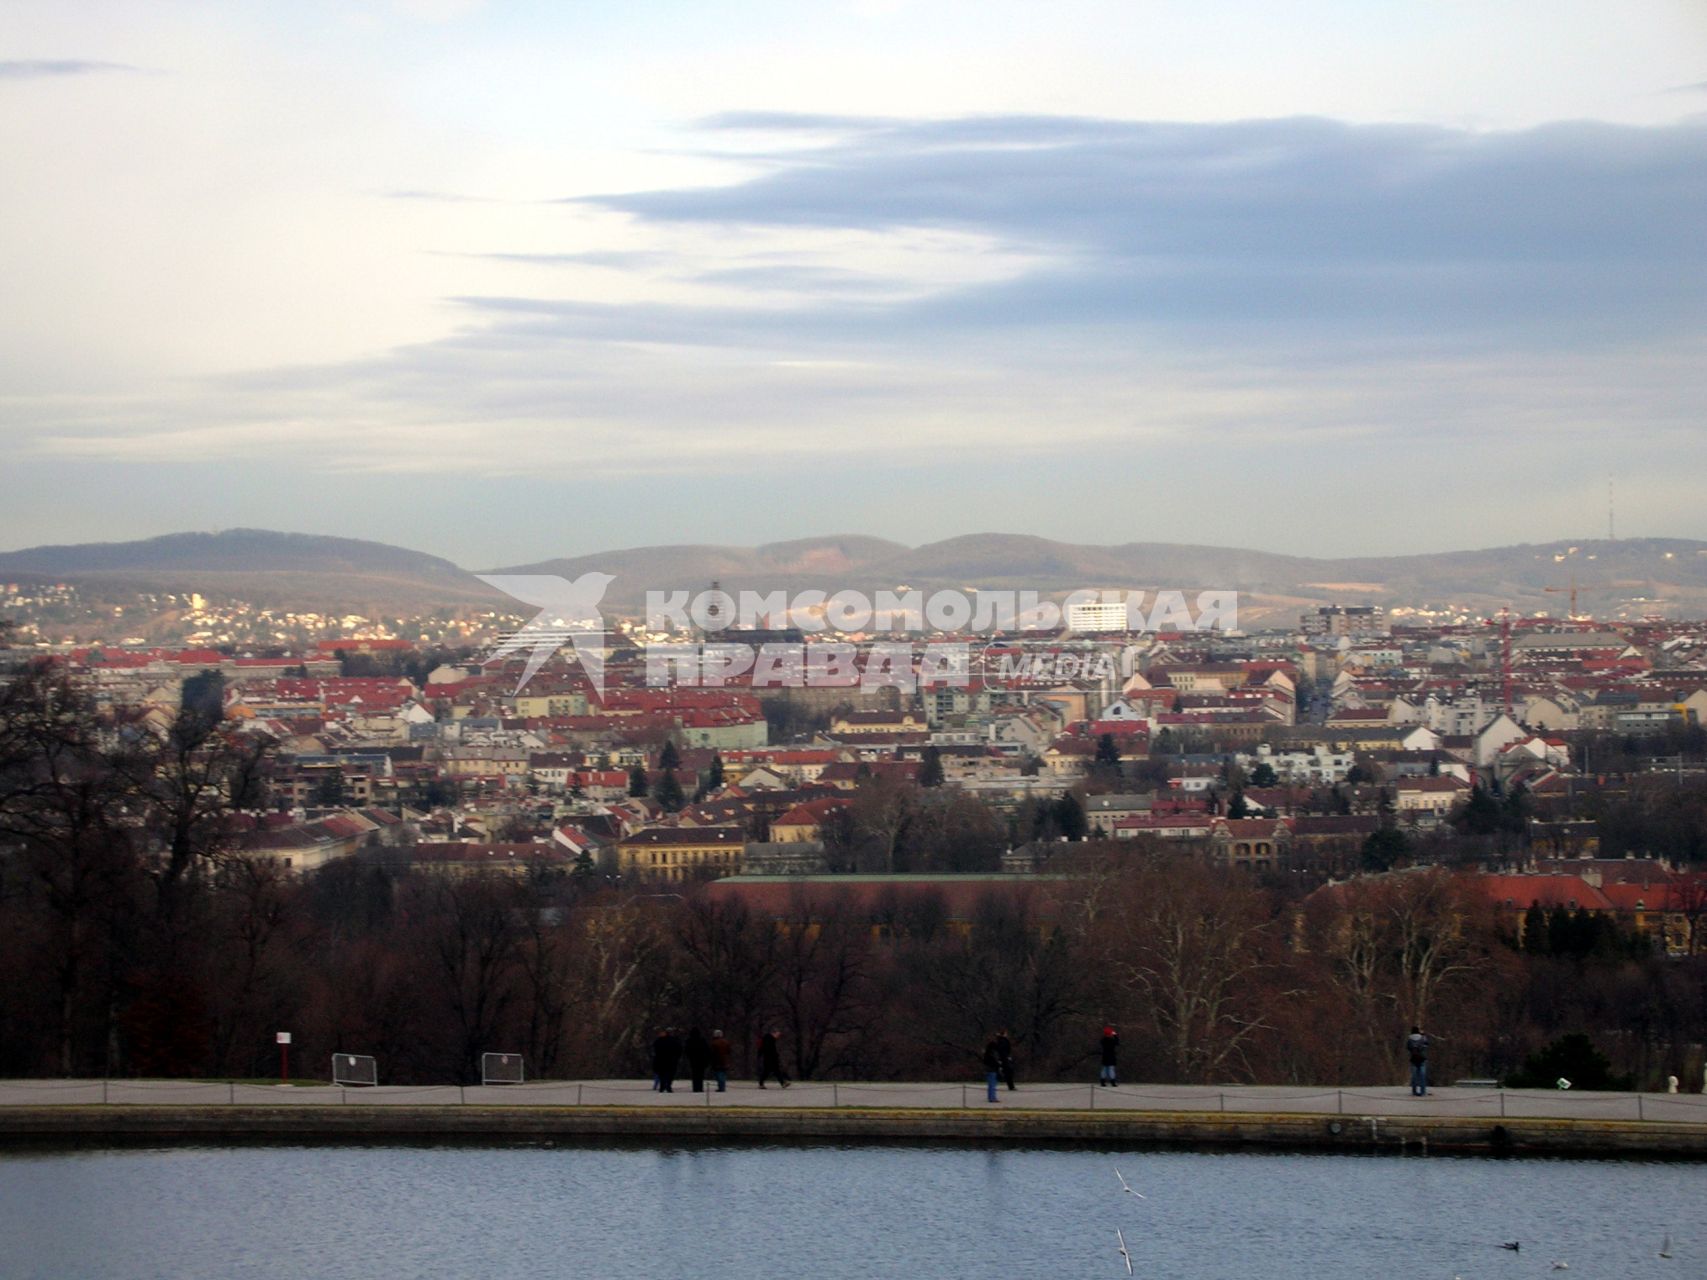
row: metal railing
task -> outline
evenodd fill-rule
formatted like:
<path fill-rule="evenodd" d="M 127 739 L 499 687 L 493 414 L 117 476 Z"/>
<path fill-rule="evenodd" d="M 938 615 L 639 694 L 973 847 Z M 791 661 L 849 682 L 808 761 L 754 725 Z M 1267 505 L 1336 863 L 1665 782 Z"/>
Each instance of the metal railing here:
<path fill-rule="evenodd" d="M 529 1107 L 750 1107 L 806 1109 L 994 1109 L 1266 1114 L 1421 1116 L 1707 1123 L 1707 1095 L 1533 1090 L 1453 1090 L 1413 1098 L 1406 1089 L 1155 1085 L 1023 1084 L 1015 1091 L 999 1088 L 997 1105 L 986 1101 L 984 1082 L 795 1082 L 792 1088 L 760 1090 L 742 1081 L 719 1093 L 710 1084 L 697 1094 L 682 1080 L 674 1092 L 658 1093 L 645 1080 L 546 1081 L 501 1085 L 284 1085 L 184 1080 L 70 1079 L 62 1080 L 0 1080 L 0 1107 L 165 1105 L 198 1107 L 363 1106 L 430 1107 L 456 1106 Z"/>

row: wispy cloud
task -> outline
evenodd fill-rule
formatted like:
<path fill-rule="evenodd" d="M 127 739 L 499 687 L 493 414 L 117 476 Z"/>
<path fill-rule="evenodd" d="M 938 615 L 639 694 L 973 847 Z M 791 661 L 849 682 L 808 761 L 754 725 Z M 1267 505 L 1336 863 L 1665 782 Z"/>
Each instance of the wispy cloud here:
<path fill-rule="evenodd" d="M 36 59 L 32 60 L 0 60 L 0 80 L 19 80 L 75 76 L 104 73 L 141 73 L 142 68 L 128 64 L 104 61 L 69 59 Z"/>

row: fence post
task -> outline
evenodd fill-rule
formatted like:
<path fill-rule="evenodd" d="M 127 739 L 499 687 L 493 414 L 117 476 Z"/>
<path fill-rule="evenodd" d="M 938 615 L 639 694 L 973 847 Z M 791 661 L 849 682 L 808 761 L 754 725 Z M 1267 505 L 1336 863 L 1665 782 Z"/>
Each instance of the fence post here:
<path fill-rule="evenodd" d="M 832 1086 L 833 1108 L 839 1108 L 839 1085 L 834 1082 Z"/>
<path fill-rule="evenodd" d="M 109 1101 L 108 1092 L 108 1087 L 109 1081 L 104 1078 L 102 1082 L 103 1095 L 102 1099 L 103 1105 L 107 1105 Z"/>
<path fill-rule="evenodd" d="M 583 1085 L 578 1082 L 577 1085 L 576 1106 L 579 1107 L 582 1103 L 582 1093 Z"/>
<path fill-rule="evenodd" d="M 1505 1092 L 1503 1089 L 1499 1091 L 1499 1114 L 1503 1119 L 1506 1113 L 1505 1108 Z"/>
<path fill-rule="evenodd" d="M 962 1108 L 966 1108 L 968 1106 L 967 1097 L 967 1092 L 968 1086 L 964 1084 L 961 1086 L 962 1098 Z"/>
<path fill-rule="evenodd" d="M 234 1104 L 235 1100 L 235 1082 L 228 1082 L 228 1104 Z"/>
<path fill-rule="evenodd" d="M 1638 1116 L 1639 1121 L 1645 1119 L 1643 1108 L 1643 1097 L 1639 1092 L 1636 1096 Z"/>
<path fill-rule="evenodd" d="M 1094 1111 L 1096 1109 L 1097 1091 L 1096 1087 L 1091 1089 L 1091 1100 L 1090 1109 Z"/>
<path fill-rule="evenodd" d="M 466 1105 L 466 1087 L 459 1084 L 459 1105 Z"/>
<path fill-rule="evenodd" d="M 1336 1114 L 1343 1114 L 1343 1088 L 1336 1090 Z"/>
<path fill-rule="evenodd" d="M 1224 1113 L 1225 1111 L 1225 1094 L 1223 1092 L 1218 1094 L 1219 1104 L 1219 1110 Z"/>

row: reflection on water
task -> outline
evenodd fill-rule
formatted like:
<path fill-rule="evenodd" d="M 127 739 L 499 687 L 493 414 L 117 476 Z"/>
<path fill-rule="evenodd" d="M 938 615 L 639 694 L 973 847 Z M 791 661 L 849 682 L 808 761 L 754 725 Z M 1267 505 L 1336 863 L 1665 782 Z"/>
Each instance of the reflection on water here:
<path fill-rule="evenodd" d="M 1029 1277 L 1125 1275 L 1115 1248 L 1115 1226 L 1124 1230 L 1139 1276 L 1338 1280 L 1541 1276 L 1565 1260 L 1573 1277 L 1707 1276 L 1702 1168 L 1692 1164 L 1564 1161 L 849 1146 L 687 1148 L 683 1149 L 362 1147 L 173 1149 L 0 1156 L 0 1275 L 58 1280 L 285 1277 L 691 1277 Z M 1148 1200 L 1122 1194 L 1114 1164 Z M 1669 1230 L 1674 1258 L 1656 1256 Z M 1522 1240 L 1521 1254 L 1498 1249 L 1504 1240 Z"/>

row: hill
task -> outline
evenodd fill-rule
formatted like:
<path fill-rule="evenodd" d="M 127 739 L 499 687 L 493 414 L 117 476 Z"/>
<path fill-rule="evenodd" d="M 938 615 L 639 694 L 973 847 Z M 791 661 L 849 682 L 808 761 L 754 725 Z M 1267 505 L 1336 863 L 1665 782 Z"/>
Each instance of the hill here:
<path fill-rule="evenodd" d="M 446 559 L 377 542 L 250 529 L 235 529 L 209 533 L 180 533 L 132 542 L 42 546 L 0 554 L 0 578 L 61 580 L 110 592 L 199 592 L 207 596 L 228 595 L 265 607 L 402 609 L 412 610 L 492 601 L 496 595 L 475 577 Z"/>
<path fill-rule="evenodd" d="M 1522 612 L 1565 615 L 1574 582 L 1580 611 L 1610 618 L 1662 614 L 1707 617 L 1707 542 L 1665 538 L 1543 543 L 1410 556 L 1310 558 L 1259 550 L 1161 542 L 1085 545 L 1020 535 L 981 532 L 914 547 L 860 534 L 808 538 L 749 547 L 709 544 L 636 547 L 493 569 L 493 573 L 549 573 L 572 579 L 592 569 L 616 575 L 604 598 L 607 610 L 640 613 L 648 591 L 700 591 L 715 581 L 731 590 L 941 589 L 1030 590 L 1058 596 L 1075 589 L 1238 589 L 1242 618 L 1250 625 L 1286 625 L 1314 604 L 1380 603 L 1388 607 L 1490 613 L 1507 604 Z M 263 607 L 395 613 L 498 604 L 503 598 L 449 560 L 378 542 L 237 528 L 217 533 L 184 533 L 134 542 L 38 547 L 0 554 L 0 579 L 62 580 L 107 592 L 190 592 L 241 599 Z"/>

